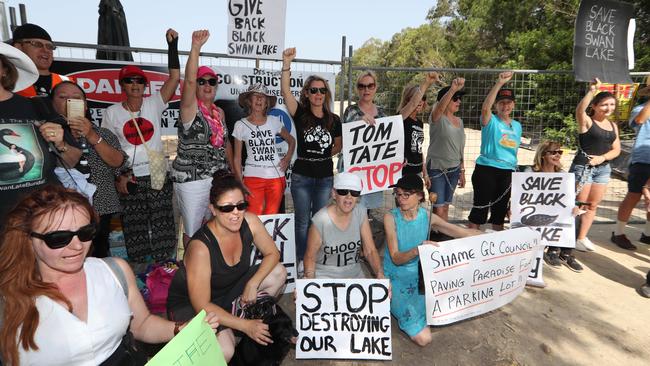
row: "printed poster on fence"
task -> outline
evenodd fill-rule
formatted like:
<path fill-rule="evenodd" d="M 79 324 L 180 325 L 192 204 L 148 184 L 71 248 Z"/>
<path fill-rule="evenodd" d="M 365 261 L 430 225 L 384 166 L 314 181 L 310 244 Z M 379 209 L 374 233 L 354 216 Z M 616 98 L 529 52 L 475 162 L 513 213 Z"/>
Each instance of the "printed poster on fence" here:
<path fill-rule="evenodd" d="M 431 325 L 444 325 L 480 315 L 498 308 L 514 300 L 524 289 L 529 273 L 535 264 L 535 258 L 540 245 L 539 233 L 529 228 L 519 228 L 442 242 L 439 247 L 424 244 L 418 247 L 423 274 L 425 291 L 427 323 Z"/>
<path fill-rule="evenodd" d="M 296 327 L 299 333 L 296 349 L 296 359 L 357 359 L 392 360 L 392 347 L 389 284 L 389 280 L 363 279 L 299 279 L 296 285 Z"/>
<path fill-rule="evenodd" d="M 146 364 L 147 366 L 191 365 L 196 366 L 227 366 L 215 333 L 204 320 L 206 316 L 205 310 L 201 310 L 189 323 Z"/>
<path fill-rule="evenodd" d="M 280 261 L 285 267 L 287 271 L 286 285 L 284 293 L 292 293 L 295 288 L 295 281 L 297 278 L 297 273 L 295 253 L 295 232 L 294 214 L 284 214 L 264 215 L 258 216 L 270 235 L 280 253 Z M 261 252 L 254 248 L 252 261 L 254 265 L 260 263 L 263 257 Z"/>
<path fill-rule="evenodd" d="M 398 115 L 388 117 L 378 118 L 373 126 L 363 121 L 358 121 L 342 124 L 343 142 L 343 163 L 344 171 L 354 173 L 362 179 L 363 187 L 362 194 L 388 190 L 389 185 L 395 184 L 402 174 L 402 167 L 404 159 L 404 134 L 402 117 Z"/>
<path fill-rule="evenodd" d="M 571 248 L 575 248 L 575 219 L 573 215 L 573 210 L 575 206 L 575 176 L 571 173 L 554 173 L 516 172 L 512 175 L 511 206 L 511 227 L 529 226 L 541 233 L 541 245 Z"/>
<path fill-rule="evenodd" d="M 228 14 L 229 18 L 227 30 L 227 54 L 251 58 L 270 59 L 281 60 L 284 48 L 286 9 L 286 0 L 228 0 Z"/>
<path fill-rule="evenodd" d="M 628 70 L 633 68 L 633 54 L 632 41 L 634 34 L 634 22 L 632 18 L 634 9 L 633 4 L 611 0 L 581 0 L 575 24 L 573 64 L 576 80 L 589 82 L 597 78 L 606 83 L 623 83 L 628 84 L 632 83 Z"/>

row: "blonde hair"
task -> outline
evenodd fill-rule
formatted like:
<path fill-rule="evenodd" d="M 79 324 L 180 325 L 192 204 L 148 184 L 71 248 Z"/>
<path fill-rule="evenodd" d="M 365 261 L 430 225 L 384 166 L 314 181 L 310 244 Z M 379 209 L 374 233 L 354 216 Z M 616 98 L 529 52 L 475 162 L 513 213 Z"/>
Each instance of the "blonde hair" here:
<path fill-rule="evenodd" d="M 419 90 L 419 86 L 417 85 L 408 85 L 404 87 L 400 103 L 397 109 L 397 113 L 401 113 L 400 112 L 409 102 L 413 97 L 418 90 Z"/>
<path fill-rule="evenodd" d="M 533 163 L 534 163 L 533 167 L 533 171 L 538 172 L 542 171 L 543 165 L 543 157 L 547 152 L 552 150 L 561 149 L 562 146 L 560 142 L 549 140 L 543 140 L 537 147 L 536 152 Z M 562 172 L 562 165 L 554 167 L 555 172 Z"/>

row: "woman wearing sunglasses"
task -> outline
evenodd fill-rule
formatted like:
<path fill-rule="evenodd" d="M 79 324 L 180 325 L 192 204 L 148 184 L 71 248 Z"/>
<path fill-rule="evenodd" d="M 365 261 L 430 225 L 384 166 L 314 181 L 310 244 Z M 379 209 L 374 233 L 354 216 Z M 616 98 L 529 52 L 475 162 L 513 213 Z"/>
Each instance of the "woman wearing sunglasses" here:
<path fill-rule="evenodd" d="M 458 238 L 481 234 L 481 231 L 467 229 L 448 223 L 434 214 L 429 218 L 427 211 L 419 205 L 424 201 L 425 194 L 423 180 L 418 175 L 408 174 L 403 176 L 393 185 L 397 206 L 384 215 L 384 228 L 386 235 L 387 246 L 385 250 L 383 267 L 385 275 L 390 280 L 392 288 L 391 307 L 391 312 L 398 321 L 399 326 L 418 346 L 425 346 L 432 341 L 431 331 L 426 322 L 426 308 L 424 295 L 419 293 L 418 289 L 419 245 L 430 245 L 439 246 L 438 242 L 428 241 L 429 232 L 432 228 L 451 237 Z"/>
<path fill-rule="evenodd" d="M 152 189 L 149 159 L 147 149 L 159 153 L 163 151 L 160 121 L 179 84 L 180 76 L 180 65 L 177 48 L 178 34 L 170 28 L 166 33 L 168 45 L 168 57 L 169 77 L 163 84 L 159 92 L 145 98 L 144 94 L 147 82 L 147 77 L 143 70 L 133 65 L 124 66 L 119 73 L 119 83 L 126 100 L 106 108 L 101 125 L 117 135 L 122 149 L 128 156 L 127 170 L 116 178 L 116 187 L 121 196 L 121 202 L 123 207 L 122 224 L 129 261 L 142 263 L 148 260 L 163 260 L 172 256 L 176 243 L 176 233 L 173 212 L 172 193 L 172 183 L 167 179 L 161 190 Z"/>
<path fill-rule="evenodd" d="M 437 216 L 448 222 L 449 205 L 451 204 L 456 187 L 464 188 L 465 184 L 464 151 L 465 143 L 465 133 L 462 119 L 455 114 L 460 110 L 461 98 L 466 92 L 462 90 L 465 82 L 465 78 L 455 78 L 449 86 L 443 88 L 438 92 L 437 101 L 429 117 L 429 143 L 426 166 L 431 184 L 429 191 L 437 194 L 437 200 L 433 205 Z"/>
<path fill-rule="evenodd" d="M 233 129 L 234 145 L 234 171 L 237 177 L 242 180 L 249 192 L 250 211 L 258 215 L 274 214 L 278 212 L 283 198 L 286 185 L 285 172 L 289 166 L 295 147 L 295 140 L 286 129 L 278 116 L 267 115 L 268 110 L 276 104 L 277 97 L 270 94 L 266 87 L 259 82 L 250 86 L 246 92 L 239 95 L 239 104 L 249 113 L 247 117 L 237 121 Z M 288 150 L 284 157 L 280 159 L 276 147 L 276 135 L 281 136 L 288 144 Z M 245 165 L 242 173 L 241 158 L 244 145 L 247 153 Z"/>
<path fill-rule="evenodd" d="M 577 193 L 576 201 L 589 203 L 584 206 L 587 212 L 579 217 L 575 248 L 580 251 L 595 251 L 595 246 L 587 236 L 596 214 L 598 206 L 606 191 L 611 172 L 609 161 L 615 159 L 620 154 L 621 148 L 617 125 L 609 119 L 616 110 L 616 97 L 610 92 L 599 92 L 598 87 L 600 82 L 597 78 L 595 83 L 591 83 L 587 92 L 576 108 L 576 120 L 578 124 L 578 138 L 579 146 L 569 171 L 574 173 L 576 177 Z M 623 249 L 636 249 L 629 241 L 619 241 L 613 235 L 612 240 Z"/>
<path fill-rule="evenodd" d="M 301 91 L 299 100 L 294 97 L 290 88 L 290 68 L 292 60 L 296 57 L 296 48 L 290 48 L 283 51 L 283 66 L 281 74 L 281 91 L 287 109 L 293 118 L 296 127 L 297 143 L 297 158 L 292 170 L 291 183 L 291 192 L 295 211 L 296 233 L 296 253 L 298 261 L 302 261 L 305 251 L 309 224 L 312 216 L 327 204 L 333 183 L 333 165 L 332 156 L 339 153 L 341 149 L 341 123 L 339 117 L 331 111 L 332 95 L 326 80 L 313 74 L 307 78 Z"/>
<path fill-rule="evenodd" d="M 213 104 L 217 90 L 217 75 L 209 66 L 198 67 L 199 54 L 202 47 L 208 40 L 210 33 L 206 30 L 199 30 L 192 33 L 192 44 L 185 71 L 180 106 L 180 118 L 178 126 L 178 141 L 177 156 L 172 164 L 171 177 L 174 184 L 174 190 L 183 222 L 184 232 L 184 244 L 188 242 L 190 238 L 210 216 L 208 208 L 212 176 L 217 170 L 232 169 L 232 152 L 223 110 Z"/>
<path fill-rule="evenodd" d="M 142 365 L 126 351 L 129 347 L 127 334 L 132 333 L 135 339 L 149 343 L 168 342 L 184 325 L 150 314 L 137 286 L 131 267 L 123 260 L 116 258 L 104 260 L 87 257 L 96 229 L 96 214 L 84 196 L 58 186 L 49 186 L 32 193 L 20 202 L 8 216 L 0 248 L 0 295 L 3 303 L 0 309 L 2 328 L 0 332 L 0 354 L 4 365 Z M 216 315 L 208 314 L 207 321 L 215 330 L 218 325 Z"/>
<path fill-rule="evenodd" d="M 259 344 L 266 345 L 272 342 L 268 326 L 259 319 L 243 319 L 232 314 L 233 302 L 240 303 L 245 306 L 256 302 L 258 292 L 265 292 L 272 296 L 277 296 L 285 285 L 286 271 L 283 265 L 279 263 L 280 255 L 271 237 L 260 220 L 256 215 L 246 211 L 248 205 L 243 184 L 230 172 L 222 170 L 215 173 L 210 194 L 210 209 L 214 217 L 195 233 L 187 248 L 182 267 L 177 271 L 170 287 L 167 305 L 170 319 L 186 321 L 190 319 L 199 311 L 203 309 L 216 313 L 222 326 L 218 332 L 217 337 L 227 362 L 232 358 L 236 344 L 235 331 L 242 332 Z M 264 257 L 259 265 L 251 265 L 251 256 L 256 250 Z"/>
<path fill-rule="evenodd" d="M 319 210 L 312 219 L 312 224 L 309 230 L 307 248 L 304 259 L 304 278 L 340 278 L 344 279 L 365 278 L 361 265 L 361 253 L 365 256 L 377 278 L 384 278 L 380 260 L 375 245 L 366 212 L 357 203 L 362 187 L 361 178 L 351 173 L 343 172 L 335 175 L 332 193 L 333 203 Z"/>

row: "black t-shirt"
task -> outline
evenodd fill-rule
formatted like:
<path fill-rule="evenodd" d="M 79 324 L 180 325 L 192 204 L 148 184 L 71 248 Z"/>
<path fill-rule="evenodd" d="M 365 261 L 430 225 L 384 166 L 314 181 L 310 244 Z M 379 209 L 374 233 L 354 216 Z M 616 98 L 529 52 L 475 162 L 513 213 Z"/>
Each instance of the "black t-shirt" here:
<path fill-rule="evenodd" d="M 422 172 L 422 165 L 423 161 L 422 148 L 424 141 L 423 122 L 418 119 L 415 120 L 409 117 L 404 120 L 404 136 L 405 134 L 404 146 L 405 150 L 404 155 L 407 164 L 403 167 L 402 174 L 418 174 Z"/>
<path fill-rule="evenodd" d="M 333 176 L 332 148 L 334 143 L 334 139 L 342 135 L 342 129 L 339 115 L 333 114 L 333 123 L 330 129 L 326 128 L 326 118 L 315 118 L 309 111 L 298 104 L 298 107 L 293 117 L 295 122 L 297 139 L 297 159 L 294 165 L 292 172 L 302 175 L 314 178 L 321 178 Z M 315 123 L 312 127 L 306 128 L 308 118 L 313 118 Z"/>
<path fill-rule="evenodd" d="M 0 102 L 0 227 L 4 224 L 6 215 L 24 195 L 49 183 L 58 183 L 54 171 L 56 163 L 56 158 L 49 150 L 48 144 L 42 137 L 38 128 L 34 123 L 37 119 L 37 115 L 29 99 L 14 94 L 10 99 Z"/>
<path fill-rule="evenodd" d="M 35 89 L 37 97 L 38 96 L 48 96 L 51 88 L 52 88 L 52 76 L 51 74 L 49 75 L 40 75 L 36 82 L 33 85 Z"/>

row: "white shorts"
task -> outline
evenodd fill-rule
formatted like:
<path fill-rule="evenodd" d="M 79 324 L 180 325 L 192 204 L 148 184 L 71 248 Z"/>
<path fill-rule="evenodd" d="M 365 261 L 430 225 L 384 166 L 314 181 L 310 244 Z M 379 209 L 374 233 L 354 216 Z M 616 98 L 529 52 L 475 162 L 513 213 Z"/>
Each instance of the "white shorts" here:
<path fill-rule="evenodd" d="M 211 213 L 208 208 L 212 178 L 182 183 L 174 183 L 174 189 L 184 227 L 184 232 L 190 237 L 201 228 L 203 221 L 211 217 Z"/>

